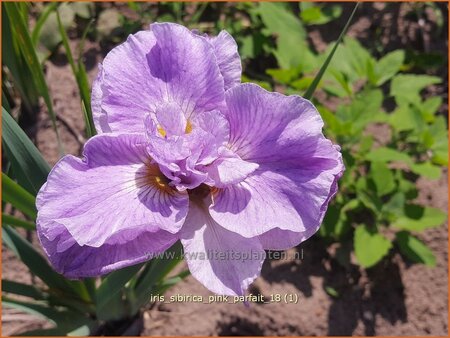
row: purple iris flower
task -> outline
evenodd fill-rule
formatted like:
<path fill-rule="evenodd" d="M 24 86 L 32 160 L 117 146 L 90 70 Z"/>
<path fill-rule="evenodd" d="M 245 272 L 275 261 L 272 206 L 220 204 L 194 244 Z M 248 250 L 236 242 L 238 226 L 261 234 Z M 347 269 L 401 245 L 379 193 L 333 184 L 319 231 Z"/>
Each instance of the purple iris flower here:
<path fill-rule="evenodd" d="M 254 84 L 240 84 L 241 64 L 235 41 L 225 30 L 216 37 L 202 36 L 178 24 L 155 23 L 149 29 L 130 36 L 126 42 L 113 49 L 105 58 L 93 86 L 92 105 L 97 134 L 84 145 L 83 160 L 68 154 L 56 164 L 37 197 L 37 227 L 40 240 L 54 268 L 69 278 L 95 276 L 144 261 L 163 252 L 180 239 L 183 246 L 185 257 L 192 275 L 211 291 L 219 294 L 242 295 L 259 273 L 267 250 L 283 250 L 297 245 L 315 233 L 321 224 L 329 202 L 337 190 L 337 182 L 344 169 L 339 148 L 322 135 L 323 121 L 314 106 L 305 98 L 269 92 Z"/>

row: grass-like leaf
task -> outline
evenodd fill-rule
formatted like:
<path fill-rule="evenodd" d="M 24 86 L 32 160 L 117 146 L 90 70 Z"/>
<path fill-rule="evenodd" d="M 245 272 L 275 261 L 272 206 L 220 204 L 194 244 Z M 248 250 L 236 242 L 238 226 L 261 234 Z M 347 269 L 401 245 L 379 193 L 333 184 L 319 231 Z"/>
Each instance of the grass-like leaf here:
<path fill-rule="evenodd" d="M 6 224 L 14 227 L 18 227 L 22 228 L 26 230 L 35 230 L 35 224 L 31 222 L 23 220 L 7 214 L 3 213 L 2 214 L 2 224 Z"/>
<path fill-rule="evenodd" d="M 57 327 L 53 329 L 59 335 L 67 335 L 71 332 L 78 329 L 83 326 L 90 327 L 94 327 L 94 321 L 90 319 L 86 316 L 78 312 L 70 310 L 60 310 L 52 306 L 52 307 L 43 302 L 27 302 L 15 300 L 7 297 L 2 297 L 2 306 L 13 308 L 34 315 L 41 317 L 50 321 L 56 325 Z"/>
<path fill-rule="evenodd" d="M 35 286 L 27 284 L 19 283 L 19 282 L 2 279 L 2 292 L 4 292 L 27 297 L 32 298 L 36 300 L 43 300 L 45 299 L 45 295 L 38 289 Z"/>
<path fill-rule="evenodd" d="M 135 286 L 136 298 L 136 304 L 134 304 L 135 308 L 137 309 L 148 301 L 149 296 L 153 291 L 156 285 L 160 284 L 162 281 L 168 274 L 182 259 L 182 247 L 180 242 L 178 242 L 166 251 L 164 258 L 155 258 L 150 262 L 147 265 L 139 277 Z"/>
<path fill-rule="evenodd" d="M 29 66 L 25 61 L 20 51 L 18 43 L 14 38 L 10 19 L 6 12 L 4 3 L 2 6 L 3 13 L 2 18 L 2 63 L 9 69 L 14 85 L 20 93 L 22 103 L 25 111 L 29 113 L 33 112 L 33 109 L 39 105 L 39 91 L 34 82 L 29 80 L 33 77 L 32 76 Z M 4 102 L 2 99 L 2 105 L 5 106 Z"/>
<path fill-rule="evenodd" d="M 31 71 L 33 76 L 32 80 L 34 80 L 37 87 L 46 104 L 51 121 L 56 134 L 59 148 L 62 154 L 63 150 L 56 124 L 56 114 L 53 109 L 53 106 L 49 91 L 42 68 L 40 63 L 30 34 L 23 14 L 21 14 L 21 8 L 20 3 L 9 2 L 4 4 L 7 13 L 9 17 L 10 21 L 14 23 L 12 27 L 13 33 L 17 39 L 21 51 Z"/>
<path fill-rule="evenodd" d="M 83 33 L 83 37 L 80 43 L 80 46 L 78 58 L 78 62 L 76 64 L 69 44 L 69 40 L 67 34 L 63 25 L 58 11 L 56 11 L 58 26 L 62 38 L 62 42 L 65 49 L 68 60 L 77 83 L 80 95 L 82 102 L 82 108 L 85 121 L 86 129 L 86 133 L 88 137 L 90 137 L 96 134 L 93 121 L 91 108 L 90 103 L 90 90 L 89 83 L 84 65 L 82 62 L 82 49 L 84 44 L 84 40 L 90 27 L 91 22 Z"/>
<path fill-rule="evenodd" d="M 31 35 L 31 39 L 34 46 L 36 47 L 39 41 L 39 38 L 42 28 L 50 15 L 58 6 L 58 2 L 53 2 L 44 7 L 44 9 L 36 22 Z"/>
<path fill-rule="evenodd" d="M 2 89 L 2 106 L 4 106 L 7 111 L 11 111 L 11 110 L 7 96 L 6 96 L 4 91 Z"/>
<path fill-rule="evenodd" d="M 338 47 L 346 33 L 349 26 L 358 7 L 359 3 L 357 3 L 354 8 L 347 22 L 337 40 L 333 48 L 322 66 L 309 87 L 305 93 L 304 93 L 303 97 L 309 100 L 312 98 L 313 94 L 332 59 Z"/>
<path fill-rule="evenodd" d="M 144 264 L 138 264 L 124 268 L 117 271 L 113 272 L 105 278 L 100 286 L 97 290 L 96 295 L 96 308 L 98 317 L 104 319 L 108 319 L 109 315 L 108 316 L 109 310 L 107 306 L 113 298 L 117 296 L 120 291 L 131 278 L 136 275 L 143 265 Z"/>
<path fill-rule="evenodd" d="M 8 226 L 2 226 L 2 240 L 18 257 L 29 269 L 34 274 L 42 280 L 51 289 L 55 291 L 63 292 L 65 295 L 79 297 L 78 291 L 71 284 L 82 284 L 79 282 L 70 282 L 53 270 L 42 255 L 27 241 L 12 228 Z"/>
<path fill-rule="evenodd" d="M 11 204 L 26 215 L 35 220 L 36 216 L 35 197 L 6 175 L 7 174 L 2 173 L 2 200 Z"/>
<path fill-rule="evenodd" d="M 46 181 L 50 168 L 41 155 L 39 151 L 7 111 L 2 106 L 2 140 L 6 154 L 11 163 L 14 174 L 20 184 L 35 196 L 40 188 Z"/>
<path fill-rule="evenodd" d="M 182 272 L 173 277 L 167 279 L 160 283 L 154 291 L 154 294 L 163 294 L 166 290 L 180 282 L 190 275 L 190 270 L 186 270 Z"/>

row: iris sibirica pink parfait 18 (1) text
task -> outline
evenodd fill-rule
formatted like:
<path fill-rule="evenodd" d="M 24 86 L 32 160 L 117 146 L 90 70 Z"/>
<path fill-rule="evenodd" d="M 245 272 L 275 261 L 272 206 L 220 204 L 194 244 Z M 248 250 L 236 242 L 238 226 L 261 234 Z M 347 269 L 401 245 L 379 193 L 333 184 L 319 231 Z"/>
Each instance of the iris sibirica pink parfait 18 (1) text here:
<path fill-rule="evenodd" d="M 92 109 L 97 135 L 88 140 L 84 147 L 82 159 L 67 154 L 56 164 L 37 197 L 38 218 L 37 225 L 39 238 L 49 259 L 56 270 L 69 278 L 96 276 L 147 260 L 163 252 L 179 240 L 182 244 L 186 261 L 193 276 L 206 287 L 217 294 L 242 295 L 260 273 L 266 250 L 282 250 L 296 246 L 318 230 L 330 201 L 337 191 L 337 182 L 344 170 L 340 149 L 322 135 L 323 122 L 316 108 L 305 98 L 269 92 L 254 84 L 241 82 L 241 63 L 236 43 L 225 30 L 215 37 L 199 34 L 177 24 L 155 23 L 149 29 L 130 36 L 127 41 L 111 50 L 104 60 L 92 88 Z"/>

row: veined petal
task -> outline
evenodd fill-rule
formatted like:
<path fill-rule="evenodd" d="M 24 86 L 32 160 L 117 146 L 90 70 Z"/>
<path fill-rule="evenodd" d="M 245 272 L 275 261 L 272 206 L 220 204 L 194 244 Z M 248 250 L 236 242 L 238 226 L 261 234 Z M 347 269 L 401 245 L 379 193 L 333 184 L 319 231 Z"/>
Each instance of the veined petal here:
<path fill-rule="evenodd" d="M 105 241 L 101 247 L 80 246 L 64 226 L 56 222 L 46 221 L 42 222 L 38 220 L 37 225 L 38 235 L 45 252 L 56 271 L 68 278 L 76 278 L 93 277 L 105 274 L 117 269 L 136 264 L 146 261 L 163 252 L 171 246 L 177 241 L 177 236 L 160 229 L 155 225 L 148 225 L 145 229 L 142 227 L 124 230 L 113 235 Z M 45 235 L 50 232 L 53 234 L 51 239 Z"/>
<path fill-rule="evenodd" d="M 277 93 L 268 92 L 256 84 L 246 83 L 234 87 L 226 92 L 227 109 L 225 113 L 230 125 L 230 148 L 243 159 L 258 163 L 284 161 L 289 160 L 287 164 L 296 159 L 311 157 L 314 153 L 318 139 L 323 137 L 322 131 L 323 123 L 319 113 L 309 101 L 298 96 L 287 96 Z"/>
<path fill-rule="evenodd" d="M 230 124 L 230 146 L 242 159 L 256 163 L 260 166 L 242 182 L 216 190 L 213 195 L 213 204 L 210 208 L 211 217 L 225 228 L 246 237 L 262 236 L 273 229 L 301 234 L 297 239 L 286 237 L 287 245 L 304 240 L 319 228 L 330 200 L 337 191 L 337 182 L 344 169 L 340 152 L 330 141 L 324 138 L 321 129 L 323 124 L 319 114 L 309 102 L 299 97 L 289 97 L 279 94 L 270 93 L 255 85 L 239 85 L 227 91 L 227 114 Z M 277 243 L 275 247 L 282 247 L 281 243 Z"/>
<path fill-rule="evenodd" d="M 106 56 L 103 62 L 101 74 L 93 84 L 93 100 L 98 101 L 99 88 L 101 88 L 101 109 L 93 109 L 93 116 L 98 133 L 107 132 L 144 132 L 144 119 L 156 102 L 163 102 L 164 96 L 164 89 L 162 81 L 150 76 L 150 70 L 145 57 L 156 44 L 156 40 L 152 31 L 141 31 L 133 35 L 130 35 L 125 42 L 111 50 Z"/>
<path fill-rule="evenodd" d="M 224 81 L 219 69 L 212 45 L 203 37 L 196 35 L 181 25 L 168 23 L 156 23 L 151 25 L 151 31 L 142 31 L 128 37 L 127 41 L 113 49 L 105 58 L 103 64 L 103 74 L 96 85 L 102 89 L 102 119 L 106 124 L 96 124 L 102 129 L 98 132 L 134 132 L 141 133 L 145 132 L 145 118 L 150 113 L 156 113 L 157 107 L 166 104 L 175 104 L 188 119 L 192 114 L 214 109 L 224 105 Z M 98 108 L 93 114 L 100 114 Z M 96 120 L 100 121 L 100 116 L 96 116 Z"/>
<path fill-rule="evenodd" d="M 214 37 L 210 37 L 209 40 L 213 46 L 219 67 L 221 73 L 224 78 L 225 86 L 225 91 L 241 82 L 242 69 L 241 60 L 238 51 L 238 47 L 236 42 L 232 36 L 226 31 L 221 31 L 218 36 Z"/>
<path fill-rule="evenodd" d="M 261 235 L 275 228 L 302 233 L 309 232 L 314 229 L 313 233 L 319 228 L 330 200 L 337 191 L 337 180 L 341 176 L 343 169 L 342 161 L 339 153 L 335 150 L 334 158 L 324 159 L 314 158 L 300 166 L 292 168 L 286 167 L 284 163 L 275 164 L 261 164 L 258 169 L 241 183 L 216 190 L 213 195 L 213 204 L 210 209 L 211 216 L 226 229 L 236 232 L 245 237 L 252 237 Z"/>
<path fill-rule="evenodd" d="M 186 117 L 182 111 L 180 106 L 175 103 L 164 103 L 156 107 L 155 114 L 160 127 L 158 132 L 164 134 L 164 136 L 179 135 L 185 134 L 187 123 Z"/>
<path fill-rule="evenodd" d="M 99 248 L 111 236 L 127 229 L 142 228 L 144 232 L 149 226 L 152 230 L 155 223 L 159 228 L 175 234 L 182 225 L 187 214 L 188 204 L 188 194 L 175 191 L 166 184 L 156 165 L 152 164 L 146 152 L 146 137 L 135 134 L 106 134 L 93 137 L 85 144 L 83 161 L 71 155 L 66 156 L 58 162 L 52 170 L 45 185 L 41 189 L 37 197 L 38 219 L 44 229 L 52 230 L 44 223 L 55 222 L 64 225 L 80 246 L 86 245 Z M 50 241 L 54 241 L 54 235 L 45 234 Z"/>
<path fill-rule="evenodd" d="M 226 230 L 211 218 L 208 211 L 207 201 L 191 201 L 188 217 L 180 233 L 181 241 L 183 245 L 186 261 L 193 276 L 212 292 L 225 295 L 243 295 L 245 291 L 259 274 L 265 257 L 265 253 L 258 238 L 245 238 L 236 233 Z"/>
<path fill-rule="evenodd" d="M 156 23 L 151 25 L 151 29 L 157 40 L 157 44 L 146 57 L 152 76 L 162 80 L 166 86 L 166 93 L 168 98 L 178 103 L 188 118 L 194 113 L 213 110 L 222 105 L 224 100 L 224 83 L 212 47 L 206 39 L 193 33 L 182 25 L 167 23 Z"/>

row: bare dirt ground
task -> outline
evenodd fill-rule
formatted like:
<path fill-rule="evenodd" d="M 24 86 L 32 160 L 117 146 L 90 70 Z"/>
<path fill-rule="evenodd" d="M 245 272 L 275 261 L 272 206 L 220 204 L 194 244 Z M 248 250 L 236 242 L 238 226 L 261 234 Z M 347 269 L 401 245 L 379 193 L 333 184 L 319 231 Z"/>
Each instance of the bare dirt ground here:
<path fill-rule="evenodd" d="M 390 256 L 375 268 L 365 271 L 352 264 L 347 269 L 333 261 L 321 240 L 315 236 L 295 250 L 303 251 L 303 260 L 274 260 L 265 262 L 261 275 L 250 289 L 251 293 L 264 295 L 293 293 L 299 296 L 299 304 L 287 304 L 279 303 L 250 305 L 214 303 L 206 305 L 198 303 L 151 304 L 144 314 L 144 329 L 141 335 L 237 335 L 241 336 L 260 335 L 448 335 L 448 228 L 446 224 L 440 227 L 428 230 L 419 236 L 430 246 L 437 258 L 437 266 L 433 268 L 408 263 L 395 250 L 391 250 Z M 376 26 L 385 27 L 379 41 L 389 49 L 402 48 L 410 44 L 419 49 L 447 53 L 447 42 L 436 41 L 426 32 L 432 29 L 426 25 L 422 28 L 410 24 L 398 13 L 386 13 L 380 4 L 364 5 L 349 33 L 361 39 L 364 44 L 369 44 Z M 58 126 L 67 153 L 80 155 L 84 134 L 80 102 L 74 78 L 63 56 L 57 55 L 46 66 L 46 74 L 57 113 L 61 118 Z M 54 165 L 58 158 L 55 135 L 44 107 L 39 114 L 37 124 L 27 130 L 49 162 Z M 418 202 L 447 211 L 448 199 L 448 185 L 447 170 L 444 170 L 440 179 L 436 181 L 418 180 L 417 185 L 420 191 Z M 42 327 L 43 322 L 7 309 L 2 309 L 3 335 L 16 334 L 21 331 Z M 31 281 L 26 269 L 9 251 L 2 248 L 3 278 L 27 282 Z M 211 294 L 191 276 L 167 292 L 166 297 L 178 294 L 202 295 L 206 297 Z M 90 80 L 94 79 L 103 54 L 97 44 L 89 43 L 85 54 Z M 310 38 L 317 49 L 336 38 L 319 27 L 311 30 Z M 443 95 L 446 102 L 447 80 L 444 85 L 435 89 L 434 94 Z M 332 297 L 324 290 L 332 286 L 338 293 L 338 297 Z M 446 79 L 447 69 L 440 69 L 439 74 Z M 349 7 L 344 10 L 343 18 L 347 17 Z M 331 26 L 330 31 L 339 32 L 338 28 Z M 447 105 L 440 110 L 447 115 Z"/>

